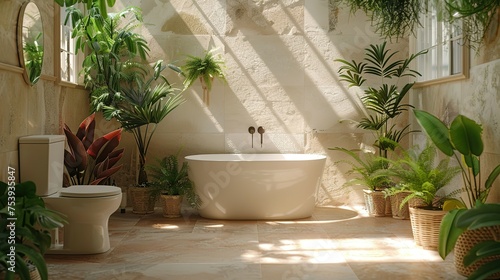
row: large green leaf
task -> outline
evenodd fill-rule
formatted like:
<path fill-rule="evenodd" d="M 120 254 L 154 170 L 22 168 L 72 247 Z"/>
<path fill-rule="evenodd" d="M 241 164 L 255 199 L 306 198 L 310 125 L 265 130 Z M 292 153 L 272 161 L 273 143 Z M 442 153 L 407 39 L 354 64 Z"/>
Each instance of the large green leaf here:
<path fill-rule="evenodd" d="M 485 183 L 485 188 L 486 190 L 490 189 L 493 183 L 500 174 L 500 164 L 493 169 L 493 170 L 488 177 Z"/>
<path fill-rule="evenodd" d="M 481 138 L 482 132 L 482 127 L 474 121 L 462 115 L 458 115 L 452 122 L 450 126 L 450 135 L 451 141 L 456 149 L 463 155 L 471 155 L 480 156 L 483 151 L 483 143 Z"/>
<path fill-rule="evenodd" d="M 430 138 L 435 145 L 446 155 L 451 156 L 454 154 L 454 149 L 452 144 L 450 140 L 449 131 L 445 124 L 435 116 L 427 112 L 420 110 L 415 109 L 414 114 L 417 120 L 426 133 Z"/>
<path fill-rule="evenodd" d="M 438 251 L 443 260 L 454 248 L 456 241 L 458 237 L 464 230 L 464 229 L 456 227 L 456 222 L 457 218 L 464 213 L 465 209 L 456 209 L 447 213 L 443 218 L 441 222 L 439 234 Z"/>

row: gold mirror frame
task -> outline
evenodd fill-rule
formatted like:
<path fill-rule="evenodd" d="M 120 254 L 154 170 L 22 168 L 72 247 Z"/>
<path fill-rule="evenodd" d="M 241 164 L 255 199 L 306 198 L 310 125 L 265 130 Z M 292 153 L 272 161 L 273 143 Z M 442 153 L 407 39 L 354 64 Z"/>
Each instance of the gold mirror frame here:
<path fill-rule="evenodd" d="M 34 85 L 39 79 L 41 75 L 43 62 L 44 47 L 43 24 L 41 18 L 41 14 L 36 4 L 32 2 L 27 2 L 22 5 L 18 20 L 18 32 L 17 37 L 19 57 L 21 67 L 24 69 L 23 74 L 25 81 L 30 85 Z"/>

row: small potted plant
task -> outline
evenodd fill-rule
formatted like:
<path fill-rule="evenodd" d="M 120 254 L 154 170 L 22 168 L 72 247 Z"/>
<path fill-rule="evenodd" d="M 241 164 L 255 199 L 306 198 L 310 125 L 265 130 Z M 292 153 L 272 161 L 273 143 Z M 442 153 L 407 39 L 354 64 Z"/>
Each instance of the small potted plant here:
<path fill-rule="evenodd" d="M 414 239 L 417 245 L 421 246 L 426 249 L 437 249 L 438 243 L 438 236 L 440 224 L 443 217 L 446 213 L 442 208 L 442 201 L 447 195 L 442 192 L 443 188 L 461 171 L 458 166 L 450 166 L 450 159 L 447 157 L 436 163 L 437 155 L 437 149 L 430 141 L 421 151 L 416 147 L 405 152 L 401 158 L 390 161 L 390 168 L 386 170 L 387 174 L 399 181 L 398 188 L 391 188 L 391 194 L 405 193 L 407 195 L 399 205 L 400 209 L 410 201 L 417 199 L 421 204 L 409 208 L 411 222 Z"/>
<path fill-rule="evenodd" d="M 177 155 L 171 155 L 157 161 L 159 162 L 155 165 L 149 165 L 148 168 L 153 179 L 151 183 L 152 189 L 151 195 L 155 198 L 160 195 L 163 201 L 163 216 L 171 218 L 181 216 L 181 207 L 183 198 L 186 197 L 187 201 L 193 206 L 197 207 L 199 203 L 198 198 L 194 190 L 193 184 L 188 176 L 188 162 L 183 162 L 181 166 L 179 164 Z"/>
<path fill-rule="evenodd" d="M 383 190 L 391 186 L 392 182 L 391 177 L 382 172 L 388 168 L 388 161 L 386 158 L 378 156 L 368 152 L 359 154 L 361 151 L 347 149 L 339 147 L 329 148 L 331 150 L 335 150 L 343 152 L 350 156 L 353 160 L 343 160 L 336 162 L 346 164 L 351 167 L 346 175 L 354 175 L 354 177 L 343 185 L 346 186 L 360 185 L 366 187 L 363 191 L 366 205 L 369 215 L 378 217 L 387 216 L 386 205 L 387 202 Z"/>
<path fill-rule="evenodd" d="M 441 152 L 450 157 L 455 157 L 460 167 L 465 195 L 468 200 L 449 200 L 448 203 L 454 207 L 462 209 L 457 211 L 466 211 L 479 203 L 485 203 L 487 199 L 494 182 L 500 174 L 500 164 L 494 167 L 485 181 L 482 181 L 480 156 L 483 154 L 484 146 L 482 139 L 482 126 L 473 120 L 463 115 L 457 115 L 448 126 L 432 114 L 421 110 L 414 110 L 415 117 L 426 133 Z M 500 236 L 500 227 L 474 230 L 467 230 L 461 233 L 461 237 L 456 243 L 451 241 L 454 237 L 450 235 L 450 230 L 445 230 L 456 226 L 456 222 L 457 214 L 451 213 L 444 217 L 440 233 L 440 241 L 439 252 L 444 259 L 454 247 L 455 251 L 455 265 L 457 272 L 463 275 L 468 276 L 476 270 L 481 264 L 480 262 L 474 264 L 467 267 L 464 266 L 464 262 L 465 252 L 469 252 L 475 244 L 481 240 L 496 240 L 496 236 Z"/>
<path fill-rule="evenodd" d="M 46 264 L 43 256 L 45 252 L 51 245 L 51 236 L 49 230 L 55 229 L 63 226 L 66 221 L 62 214 L 46 208 L 43 199 L 36 195 L 36 187 L 33 182 L 29 181 L 16 184 L 8 184 L 0 181 L 0 277 L 7 280 L 14 279 L 16 274 L 22 279 L 35 279 L 39 277 L 43 280 L 48 279 L 48 273 Z"/>

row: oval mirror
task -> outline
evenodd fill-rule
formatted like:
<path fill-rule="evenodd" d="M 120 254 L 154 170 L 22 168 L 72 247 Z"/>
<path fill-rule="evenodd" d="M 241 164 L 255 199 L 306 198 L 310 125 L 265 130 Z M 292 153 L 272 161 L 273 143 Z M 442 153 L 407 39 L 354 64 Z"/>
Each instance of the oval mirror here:
<path fill-rule="evenodd" d="M 44 48 L 43 43 L 44 38 L 43 33 L 43 28 L 40 11 L 34 2 L 26 2 L 21 8 L 18 21 L 18 48 L 21 67 L 25 68 L 23 76 L 28 84 L 33 85 L 39 80 L 41 74 L 43 59 Z"/>

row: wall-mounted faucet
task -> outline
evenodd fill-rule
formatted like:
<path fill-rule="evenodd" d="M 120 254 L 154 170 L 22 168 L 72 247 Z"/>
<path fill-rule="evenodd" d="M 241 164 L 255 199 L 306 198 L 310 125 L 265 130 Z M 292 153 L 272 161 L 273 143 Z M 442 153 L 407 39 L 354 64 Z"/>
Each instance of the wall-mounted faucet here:
<path fill-rule="evenodd" d="M 253 147 L 253 135 L 255 132 L 255 127 L 251 126 L 248 128 L 248 132 L 251 134 L 252 138 L 252 149 Z"/>
<path fill-rule="evenodd" d="M 263 134 L 265 133 L 265 129 L 261 126 L 259 126 L 257 130 L 257 131 L 260 135 L 261 136 L 260 139 L 261 148 L 262 148 L 263 140 Z"/>

